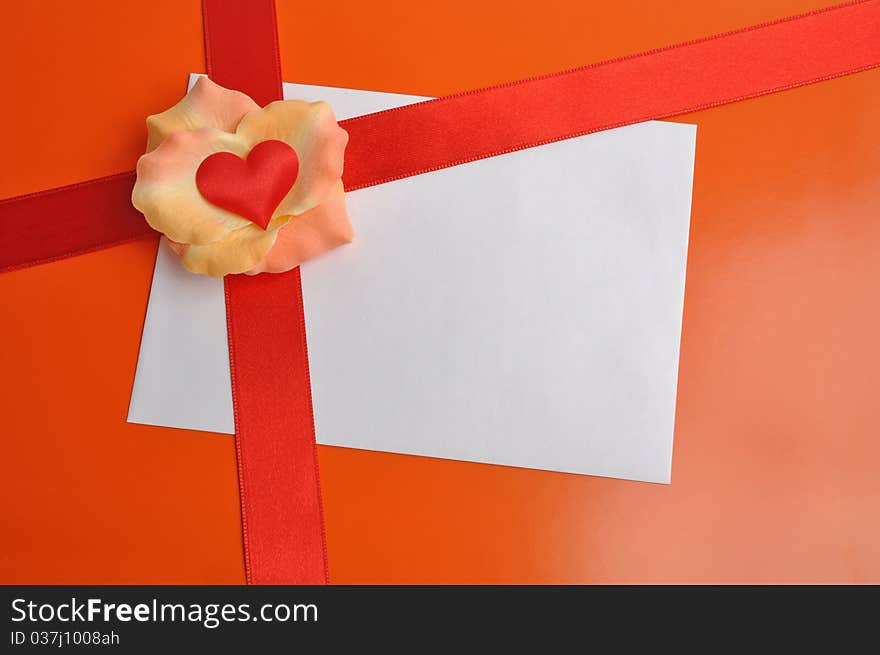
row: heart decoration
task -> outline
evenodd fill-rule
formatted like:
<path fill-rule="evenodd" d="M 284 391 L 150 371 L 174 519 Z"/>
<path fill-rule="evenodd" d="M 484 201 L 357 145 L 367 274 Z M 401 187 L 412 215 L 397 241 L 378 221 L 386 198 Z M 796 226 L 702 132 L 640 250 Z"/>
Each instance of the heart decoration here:
<path fill-rule="evenodd" d="M 202 161 L 196 173 L 196 185 L 202 196 L 210 203 L 251 221 L 265 230 L 272 218 L 273 213 L 295 183 L 299 169 L 299 161 L 296 151 L 287 143 L 277 140 L 267 140 L 256 145 L 244 159 L 231 152 L 219 152 L 211 155 Z"/>

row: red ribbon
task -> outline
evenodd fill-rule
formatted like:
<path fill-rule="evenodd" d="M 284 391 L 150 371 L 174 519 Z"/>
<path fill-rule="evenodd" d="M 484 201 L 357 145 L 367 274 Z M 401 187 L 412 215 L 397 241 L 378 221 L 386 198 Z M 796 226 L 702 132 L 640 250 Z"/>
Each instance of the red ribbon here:
<path fill-rule="evenodd" d="M 133 171 L 0 201 L 0 272 L 40 264 L 105 248 L 137 239 L 158 236 L 131 203 L 131 195 L 136 176 Z"/>
<path fill-rule="evenodd" d="M 880 0 L 860 0 L 784 20 L 566 72 L 444 98 L 345 121 L 350 136 L 344 180 L 348 190 L 355 189 L 503 153 L 631 123 L 671 116 L 808 84 L 880 66 Z M 299 270 L 284 274 L 226 277 L 227 308 L 247 575 L 251 583 L 323 583 L 327 574 Z M 0 271 L 36 264 L 122 243 L 152 233 L 129 202 L 134 173 L 123 174 L 0 202 Z M 247 92 L 261 105 L 282 97 L 274 5 L 273 0 L 203 0 L 208 73 L 220 84 Z"/>
<path fill-rule="evenodd" d="M 325 584 L 328 580 L 322 506 L 319 482 L 300 274 L 298 268 L 283 274 L 251 276 L 240 275 L 226 276 L 225 285 L 237 457 L 247 581 L 253 584 Z M 243 91 L 261 105 L 283 98 L 277 36 L 274 0 L 234 2 L 227 0 L 203 0 L 206 52 L 209 76 L 223 86 Z"/>
<path fill-rule="evenodd" d="M 668 117 L 768 94 L 880 66 L 880 1 L 870 0 L 842 5 L 717 36 L 555 74 L 474 91 L 343 121 L 342 126 L 351 134 L 345 162 L 345 186 L 348 191 L 471 161 L 628 124 Z"/>
<path fill-rule="evenodd" d="M 635 122 L 668 117 L 837 77 L 880 66 L 880 0 L 859 0 L 783 20 L 557 74 L 466 93 L 342 122 L 351 137 L 346 154 L 345 185 L 351 190 L 510 151 Z M 133 172 L 0 202 L 0 271 L 79 254 L 145 236 L 151 232 L 124 196 L 133 184 Z M 278 90 L 255 68 L 244 73 L 244 62 L 260 61 L 278 71 L 277 40 L 273 7 L 265 0 L 253 2 L 204 2 L 207 46 L 213 54 L 208 71 L 222 84 L 238 78 L 241 88 L 252 88 L 254 99 L 261 104 L 277 98 Z M 219 11 L 237 17 L 235 35 L 226 32 Z M 33 216 L 52 216 L 54 220 L 29 220 Z"/>

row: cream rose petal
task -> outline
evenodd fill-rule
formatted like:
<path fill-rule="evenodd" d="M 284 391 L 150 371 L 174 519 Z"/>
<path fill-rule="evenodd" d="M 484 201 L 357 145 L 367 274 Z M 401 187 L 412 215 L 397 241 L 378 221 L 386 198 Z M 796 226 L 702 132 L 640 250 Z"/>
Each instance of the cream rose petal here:
<path fill-rule="evenodd" d="M 299 158 L 299 174 L 294 185 L 274 213 L 275 217 L 287 214 L 300 215 L 317 206 L 339 181 L 343 171 L 344 152 L 349 135 L 339 126 L 329 105 L 323 102 L 310 103 L 297 100 L 272 102 L 264 109 L 248 113 L 239 124 L 237 131 L 250 148 L 262 141 L 273 139 L 284 141 L 293 147 Z"/>
<path fill-rule="evenodd" d="M 204 76 L 199 78 L 195 85 L 176 105 L 161 113 L 147 117 L 148 140 L 146 152 L 152 151 L 174 132 L 184 130 L 188 131 L 203 128 L 213 128 L 228 132 L 234 132 L 242 118 L 248 112 L 259 110 L 259 106 L 246 94 L 224 88 Z"/>
<path fill-rule="evenodd" d="M 345 201 L 345 194 L 341 181 L 337 181 L 336 185 L 318 206 L 298 216 L 294 217 L 278 231 L 277 239 L 265 258 L 256 266 L 246 272 L 250 275 L 264 272 L 275 273 L 287 271 L 307 260 L 353 240 L 354 231 L 348 217 Z"/>
<path fill-rule="evenodd" d="M 203 245 L 224 239 L 229 232 L 253 224 L 249 221 L 214 205 L 203 198 L 196 185 L 196 171 L 203 160 L 215 152 L 229 151 L 243 157 L 247 151 L 240 137 L 212 128 L 204 128 L 199 130 L 175 132 L 153 151 L 140 157 L 137 166 L 137 180 L 132 193 L 132 201 L 135 207 L 144 214 L 150 225 L 173 240 L 181 243 Z"/>
<path fill-rule="evenodd" d="M 182 264 L 190 272 L 218 277 L 228 274 L 242 273 L 250 270 L 264 259 L 276 241 L 280 229 L 291 217 L 283 217 L 272 221 L 266 230 L 252 224 L 240 229 L 230 232 L 226 238 L 220 241 L 205 245 L 188 245 L 183 249 Z"/>

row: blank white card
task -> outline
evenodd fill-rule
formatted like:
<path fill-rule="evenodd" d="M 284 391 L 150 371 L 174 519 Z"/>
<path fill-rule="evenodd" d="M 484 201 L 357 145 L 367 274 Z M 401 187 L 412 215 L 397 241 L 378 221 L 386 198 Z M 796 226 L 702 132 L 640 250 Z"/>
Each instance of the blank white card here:
<path fill-rule="evenodd" d="M 669 482 L 695 145 L 695 125 L 648 122 L 512 153 L 349 193 L 349 208 L 357 234 L 355 242 L 304 264 L 302 272 L 317 440 L 322 444 L 655 482 Z M 229 433 L 234 433 L 222 281 L 189 275 L 160 247 L 144 329 L 128 421 Z M 411 96 L 285 84 L 285 97 L 328 100 L 341 118 L 421 100 Z"/>

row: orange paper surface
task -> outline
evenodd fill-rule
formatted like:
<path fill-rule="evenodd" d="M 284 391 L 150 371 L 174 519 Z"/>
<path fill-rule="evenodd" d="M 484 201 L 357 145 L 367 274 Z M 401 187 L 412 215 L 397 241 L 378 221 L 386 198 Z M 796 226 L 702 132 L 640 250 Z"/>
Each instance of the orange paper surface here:
<path fill-rule="evenodd" d="M 699 126 L 672 485 L 664 486 L 324 447 L 319 448 L 332 582 L 880 582 L 880 534 L 875 515 L 880 502 L 880 411 L 878 407 L 880 240 L 880 132 L 880 69 L 681 117 Z M 156 245 L 145 241 L 0 276 L 0 431 L 4 452 L 0 472 L 0 583 L 238 583 L 244 580 L 234 446 L 228 436 L 126 424 L 125 419 Z M 827 6 L 828 0 L 685 1 L 542 2 L 451 0 L 440 8 L 412 2 L 342 0 L 331 5 L 278 0 L 284 80 L 436 96 L 598 61 Z M 6 2 L 0 12 L 2 119 L 9 128 L 0 161 L 0 198 L 132 169 L 145 144 L 144 117 L 172 105 L 184 92 L 187 72 L 205 70 L 199 1 Z"/>

